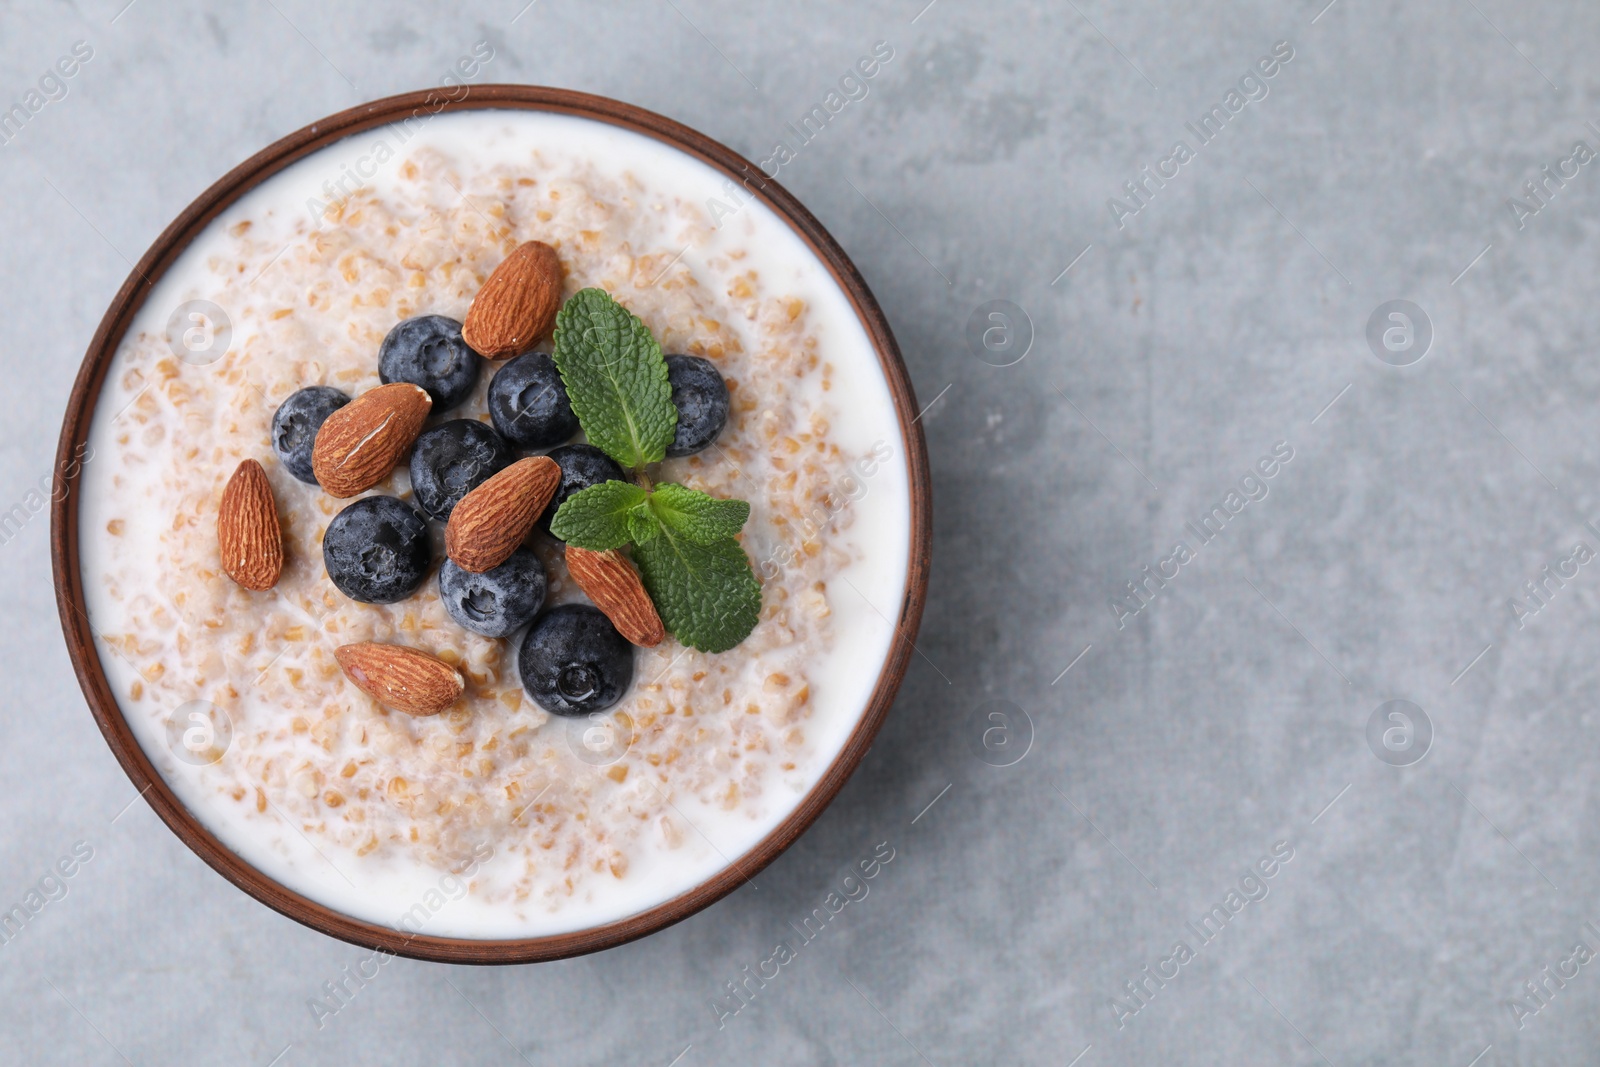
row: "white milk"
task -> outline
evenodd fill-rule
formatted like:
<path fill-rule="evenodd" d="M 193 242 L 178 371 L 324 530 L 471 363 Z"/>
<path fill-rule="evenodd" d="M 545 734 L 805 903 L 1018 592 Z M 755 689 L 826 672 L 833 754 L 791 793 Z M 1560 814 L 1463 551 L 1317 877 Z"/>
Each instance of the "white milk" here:
<path fill-rule="evenodd" d="M 208 767 L 176 760 L 167 744 L 165 709 L 126 699 L 138 676 L 122 654 L 97 641 L 105 671 L 139 742 L 172 790 L 200 822 L 247 863 L 299 894 L 359 920 L 392 927 L 409 911 L 424 934 L 470 938 L 534 937 L 584 929 L 636 914 L 689 890 L 742 857 L 785 818 L 836 757 L 868 702 L 894 634 L 892 623 L 904 594 L 909 548 L 909 492 L 904 450 L 891 397 L 866 333 L 826 269 L 780 218 L 756 201 L 745 200 L 714 234 L 682 256 L 685 267 L 714 282 L 716 270 L 706 263 L 738 243 L 768 289 L 798 296 L 809 304 L 810 326 L 833 369 L 833 389 L 824 396 L 814 379 L 805 383 L 807 404 L 826 405 L 833 439 L 847 456 L 865 456 L 881 441 L 893 455 L 868 479 L 846 530 L 825 535 L 847 549 L 853 562 L 828 582 L 832 646 L 806 667 L 813 684 L 806 748 L 795 771 L 772 777 L 758 810 L 728 812 L 693 797 L 675 798 L 676 810 L 695 830 L 674 850 L 642 840 L 631 850 L 625 877 L 587 880 L 581 892 L 553 907 L 483 891 L 513 859 L 514 842 L 487 842 L 497 854 L 474 874 L 470 894 L 443 871 L 382 851 L 369 856 L 307 836 L 272 809 L 263 816 L 221 794 L 234 777 L 228 756 Z M 396 183 L 397 168 L 418 148 L 431 147 L 486 163 L 527 159 L 530 144 L 559 169 L 564 159 L 618 177 L 629 171 L 662 197 L 701 208 L 713 196 L 728 202 L 721 174 L 656 140 L 588 120 L 534 112 L 481 111 L 439 115 L 403 142 L 393 126 L 350 137 L 293 165 L 253 190 L 209 226 L 156 285 L 128 336 L 164 333 L 168 312 L 185 300 L 221 297 L 216 276 L 205 262 L 222 251 L 227 229 L 245 218 L 276 244 L 288 243 L 309 218 L 307 200 L 330 200 L 323 183 L 360 172 L 379 193 Z M 137 502 L 157 493 L 155 464 L 127 462 L 116 443 L 114 421 L 134 397 L 119 384 L 120 352 L 96 409 L 81 496 L 81 560 L 90 619 L 97 635 L 128 632 L 128 603 L 140 592 L 159 598 L 162 576 L 137 562 L 154 559 L 171 516 Z M 683 220 L 668 212 L 649 239 L 672 246 Z M 746 545 L 758 566 L 772 543 L 753 530 Z M 110 517 L 122 516 L 126 529 L 115 539 L 105 532 Z M 102 576 L 115 573 L 120 598 L 110 595 Z M 380 144 L 397 158 L 375 166 Z M 540 729 L 565 729 L 564 720 L 552 719 Z M 234 683 L 247 691 L 252 671 Z"/>

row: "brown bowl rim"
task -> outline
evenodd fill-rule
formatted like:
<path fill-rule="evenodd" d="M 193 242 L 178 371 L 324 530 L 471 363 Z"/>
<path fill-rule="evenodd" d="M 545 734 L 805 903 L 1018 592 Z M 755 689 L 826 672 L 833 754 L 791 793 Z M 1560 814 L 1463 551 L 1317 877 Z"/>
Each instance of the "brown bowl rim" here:
<path fill-rule="evenodd" d="M 615 947 L 679 922 L 718 901 L 776 859 L 819 817 L 863 759 L 885 719 L 908 666 L 926 597 L 931 548 L 931 493 L 927 456 L 912 385 L 888 322 L 862 277 L 838 243 L 795 197 L 756 166 L 719 142 L 662 115 L 609 98 L 560 88 L 486 83 L 453 100 L 439 90 L 419 90 L 365 103 L 306 126 L 253 155 L 207 189 L 163 231 L 123 283 L 92 337 L 70 395 L 59 442 L 51 514 L 51 554 L 58 609 L 75 673 L 102 734 L 128 777 L 169 829 L 216 872 L 271 909 L 312 929 L 360 946 L 429 961 L 480 964 L 526 963 L 559 959 Z M 88 621 L 79 566 L 78 489 L 83 470 L 71 461 L 87 437 L 103 381 L 123 336 L 157 280 L 212 219 L 260 182 L 320 148 L 353 134 L 411 117 L 447 111 L 497 109 L 548 111 L 591 119 L 652 137 L 711 166 L 749 189 L 791 227 L 830 270 L 872 341 L 897 410 L 910 484 L 911 526 L 906 586 L 893 643 L 859 722 L 830 766 L 787 817 L 747 853 L 692 889 L 645 911 L 588 929 L 534 938 L 484 940 L 421 936 L 357 920 L 288 889 L 245 861 L 200 824 L 168 787 L 133 736 L 107 681 Z"/>

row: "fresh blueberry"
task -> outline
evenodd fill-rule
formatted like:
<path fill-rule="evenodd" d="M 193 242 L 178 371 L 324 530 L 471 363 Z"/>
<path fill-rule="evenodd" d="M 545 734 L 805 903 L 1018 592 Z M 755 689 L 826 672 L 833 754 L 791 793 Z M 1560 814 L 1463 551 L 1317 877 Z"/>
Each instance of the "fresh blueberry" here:
<path fill-rule="evenodd" d="M 414 444 L 409 467 L 412 486 L 417 504 L 430 516 L 441 521 L 447 521 L 454 507 L 467 493 L 515 461 L 517 457 L 511 445 L 489 425 L 475 420 L 459 419 L 446 422 L 421 434 Z"/>
<path fill-rule="evenodd" d="M 431 395 L 434 412 L 441 412 L 457 406 L 470 396 L 479 378 L 482 360 L 462 339 L 462 323 L 442 315 L 423 315 L 402 321 L 390 330 L 381 344 L 379 352 L 379 372 L 382 383 L 407 382 L 420 386 Z"/>
<path fill-rule="evenodd" d="M 522 641 L 517 665 L 525 691 L 548 713 L 566 716 L 581 716 L 606 709 L 619 701 L 631 684 L 634 668 L 634 649 L 598 608 L 583 604 L 568 604 L 554 607 L 535 620 Z"/>
<path fill-rule="evenodd" d="M 272 445 L 284 467 L 300 481 L 314 485 L 318 484 L 312 469 L 312 458 L 315 439 L 322 424 L 331 413 L 349 403 L 351 398 L 340 390 L 325 386 L 310 386 L 292 393 L 278 408 L 273 417 L 271 431 Z"/>
<path fill-rule="evenodd" d="M 547 455 L 559 465 L 561 473 L 561 480 L 541 520 L 546 527 L 560 505 L 570 496 L 593 485 L 612 480 L 627 481 L 626 475 L 620 466 L 598 447 L 582 443 L 553 448 Z"/>
<path fill-rule="evenodd" d="M 496 429 L 515 444 L 528 448 L 547 448 L 567 441 L 579 431 L 579 422 L 571 407 L 567 392 L 550 354 L 534 352 L 512 359 L 495 373 L 488 391 L 488 408 Z"/>
<path fill-rule="evenodd" d="M 666 457 L 683 457 L 699 452 L 714 441 L 726 424 L 730 407 L 729 393 L 721 375 L 709 360 L 688 355 L 667 355 L 666 360 L 672 401 L 679 414 L 673 441 L 666 450 Z"/>
<path fill-rule="evenodd" d="M 426 520 L 411 504 L 389 496 L 372 496 L 356 500 L 337 514 L 329 525 L 323 539 L 323 554 L 328 577 L 349 598 L 366 603 L 392 603 L 406 598 L 422 584 L 431 564 L 432 548 Z"/>
<path fill-rule="evenodd" d="M 441 599 L 452 618 L 464 628 L 489 637 L 505 637 L 529 623 L 542 607 L 546 591 L 546 578 L 543 566 L 537 555 L 527 548 L 519 548 L 503 563 L 484 573 L 473 573 L 447 559 L 441 566 L 439 581 Z"/>

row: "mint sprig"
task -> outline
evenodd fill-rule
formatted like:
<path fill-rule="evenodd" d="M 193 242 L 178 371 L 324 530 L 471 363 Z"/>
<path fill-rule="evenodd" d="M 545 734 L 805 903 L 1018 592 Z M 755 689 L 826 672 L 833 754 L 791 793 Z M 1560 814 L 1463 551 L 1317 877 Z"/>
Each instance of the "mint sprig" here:
<path fill-rule="evenodd" d="M 553 357 L 585 436 L 628 470 L 661 461 L 674 435 L 678 415 L 672 403 L 667 370 L 659 345 L 641 321 L 602 289 L 588 288 L 573 295 L 556 314 Z"/>
<path fill-rule="evenodd" d="M 600 551 L 652 540 L 664 529 L 692 543 L 705 545 L 736 537 L 748 518 L 751 506 L 745 501 L 716 498 L 703 492 L 672 483 L 657 483 L 650 492 L 631 483 L 612 480 L 586 488 L 570 496 L 558 509 L 551 523 L 551 532 L 569 544 Z"/>
<path fill-rule="evenodd" d="M 745 501 L 720 499 L 672 482 L 649 485 L 641 468 L 662 460 L 675 433 L 677 417 L 661 349 L 642 322 L 601 290 L 590 288 L 573 295 L 556 316 L 554 360 L 588 441 L 640 476 L 641 486 L 614 480 L 585 488 L 562 502 L 551 522 L 551 532 L 571 545 L 602 552 L 630 545 L 643 582 L 666 628 L 684 644 L 709 653 L 726 651 L 746 639 L 759 620 L 762 593 L 749 559 L 736 537 L 751 514 Z"/>
<path fill-rule="evenodd" d="M 762 591 L 746 554 L 735 536 L 748 518 L 749 506 L 745 501 L 719 499 L 674 483 L 660 483 L 650 492 L 629 483 L 609 481 L 578 491 L 561 504 L 551 522 L 551 532 L 571 545 L 603 552 L 631 542 L 643 582 L 667 629 L 681 642 L 705 652 L 721 652 L 733 647 L 749 635 L 759 618 Z"/>
<path fill-rule="evenodd" d="M 612 480 L 592 486 L 570 496 L 558 509 L 551 521 L 551 532 L 569 544 L 597 551 L 616 549 L 635 539 L 628 525 L 628 516 L 638 506 L 646 501 L 649 495 L 644 489 L 631 483 Z"/>
<path fill-rule="evenodd" d="M 714 498 L 707 494 L 672 483 L 659 483 L 648 497 L 649 510 L 662 526 L 688 540 L 703 545 L 734 537 L 743 527 L 750 513 L 750 506 L 746 501 Z"/>
<path fill-rule="evenodd" d="M 761 590 L 742 546 L 731 535 L 701 545 L 664 526 L 658 536 L 635 546 L 634 553 L 646 591 L 650 594 L 666 628 L 685 644 L 708 653 L 722 652 L 740 643 L 752 631 L 760 616 Z"/>

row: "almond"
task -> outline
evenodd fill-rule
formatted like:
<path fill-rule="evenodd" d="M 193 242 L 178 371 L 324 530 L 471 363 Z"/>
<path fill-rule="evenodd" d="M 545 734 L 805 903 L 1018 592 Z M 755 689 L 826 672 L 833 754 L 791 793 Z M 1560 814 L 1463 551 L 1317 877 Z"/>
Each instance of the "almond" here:
<path fill-rule="evenodd" d="M 464 680 L 455 668 L 426 652 L 405 646 L 371 642 L 343 645 L 335 651 L 336 660 L 352 683 L 379 703 L 414 716 L 433 715 L 453 705 L 464 692 Z"/>
<path fill-rule="evenodd" d="M 563 279 L 562 268 L 555 249 L 539 241 L 528 241 L 519 246 L 495 269 L 476 295 L 464 322 L 462 337 L 471 348 L 488 358 L 498 360 L 524 353 L 551 329 L 561 302 Z"/>
<path fill-rule="evenodd" d="M 421 430 L 433 402 L 423 388 L 403 381 L 371 389 L 329 415 L 319 430 L 313 447 L 313 472 L 324 491 L 337 498 L 349 498 L 383 481 L 407 452 Z"/>
<path fill-rule="evenodd" d="M 581 589 L 611 621 L 622 635 L 635 645 L 653 647 L 665 638 L 664 626 L 638 575 L 628 560 L 615 550 L 599 552 L 569 545 L 565 551 L 568 570 Z"/>
<path fill-rule="evenodd" d="M 529 534 L 559 485 L 562 468 L 545 455 L 523 459 L 502 470 L 466 494 L 455 506 L 448 521 L 445 534 L 446 554 L 459 566 L 476 573 L 488 571 L 507 560 Z"/>
<path fill-rule="evenodd" d="M 262 591 L 272 588 L 280 577 L 284 560 L 282 534 L 274 498 L 264 469 L 255 459 L 246 459 L 240 463 L 224 488 L 217 520 L 218 542 L 223 569 L 237 584 L 249 590 Z"/>

